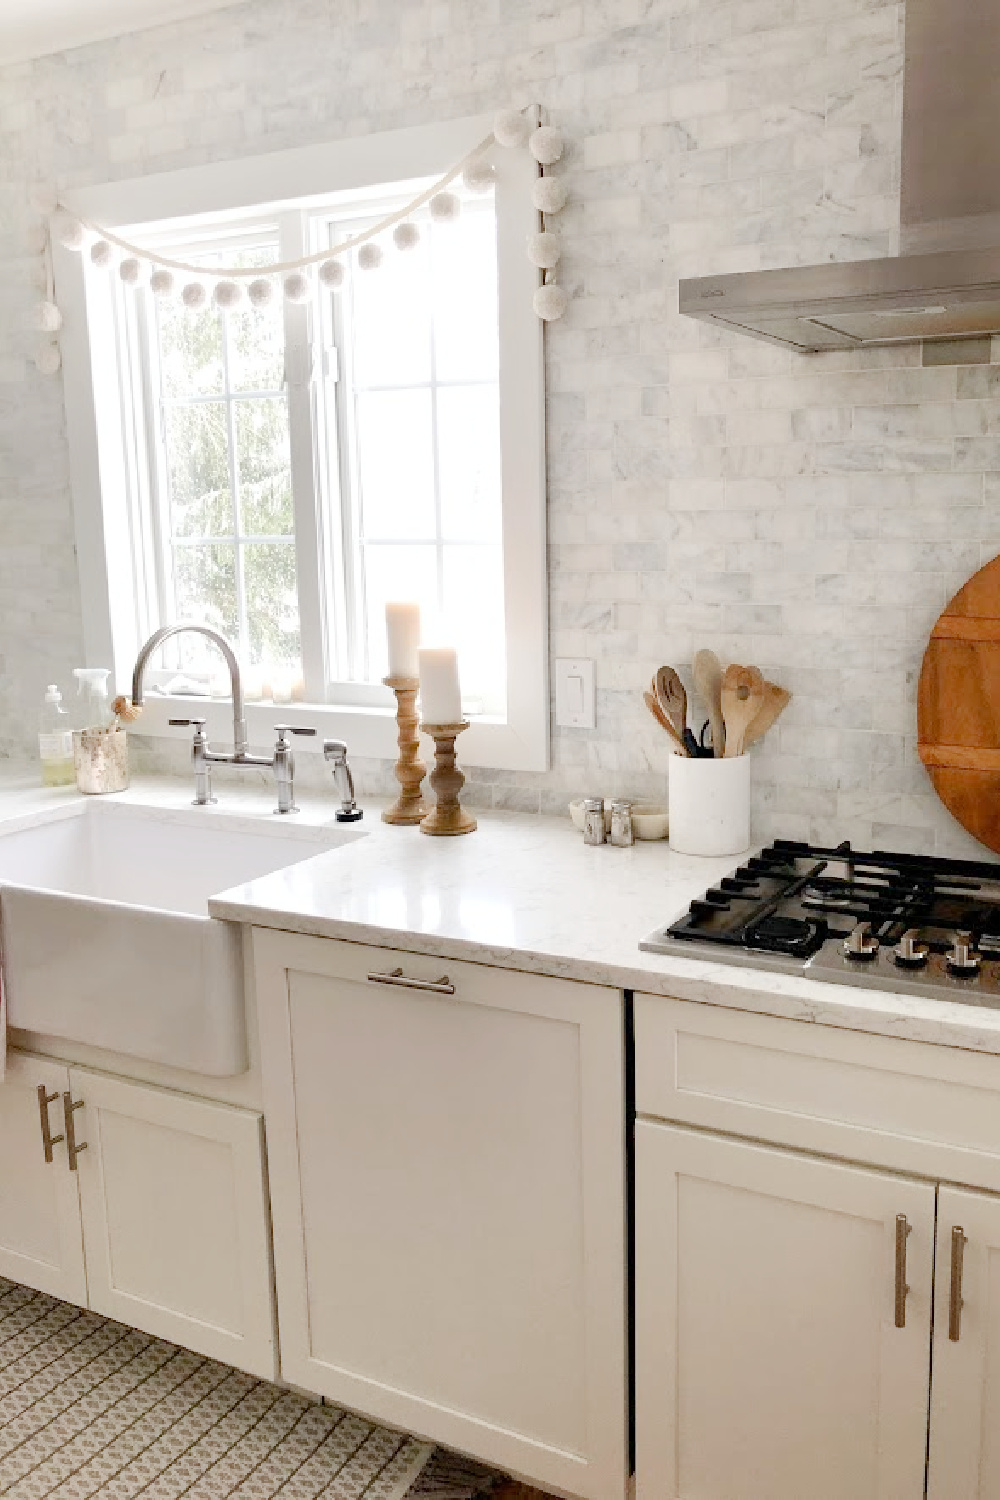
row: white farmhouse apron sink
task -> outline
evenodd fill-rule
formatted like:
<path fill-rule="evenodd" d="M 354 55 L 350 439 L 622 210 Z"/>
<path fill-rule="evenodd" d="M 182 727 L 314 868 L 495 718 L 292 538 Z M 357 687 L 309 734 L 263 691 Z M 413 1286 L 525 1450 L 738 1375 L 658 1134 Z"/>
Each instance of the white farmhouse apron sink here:
<path fill-rule="evenodd" d="M 43 823 L 0 834 L 0 911 L 8 1021 L 12 1027 L 83 1043 L 207 1075 L 233 1076 L 248 1067 L 240 926 L 208 917 L 207 899 L 225 890 L 363 837 L 356 827 L 317 827 L 265 816 L 239 816 L 199 809 L 163 810 L 120 803 L 74 803 Z"/>

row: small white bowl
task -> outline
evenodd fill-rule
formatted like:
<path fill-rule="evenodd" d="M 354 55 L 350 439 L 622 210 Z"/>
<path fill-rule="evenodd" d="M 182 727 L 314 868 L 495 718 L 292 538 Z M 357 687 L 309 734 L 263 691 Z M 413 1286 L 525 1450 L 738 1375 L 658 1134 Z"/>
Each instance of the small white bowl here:
<path fill-rule="evenodd" d="M 668 836 L 668 815 L 666 806 L 651 804 L 637 804 L 633 807 L 632 816 L 634 837 L 638 840 L 648 841 L 663 840 Z"/>

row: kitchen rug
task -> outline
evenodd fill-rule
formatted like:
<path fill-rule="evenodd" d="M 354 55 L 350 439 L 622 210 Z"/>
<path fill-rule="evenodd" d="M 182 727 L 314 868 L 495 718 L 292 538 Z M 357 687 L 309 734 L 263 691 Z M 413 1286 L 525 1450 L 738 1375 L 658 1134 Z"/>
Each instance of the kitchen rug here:
<path fill-rule="evenodd" d="M 0 1278 L 0 1495 L 6 1500 L 273 1500 L 463 1500 L 488 1492 L 493 1478 L 489 1471 L 413 1438 L 386 1429 L 332 1406 L 320 1404 L 194 1353 Z"/>

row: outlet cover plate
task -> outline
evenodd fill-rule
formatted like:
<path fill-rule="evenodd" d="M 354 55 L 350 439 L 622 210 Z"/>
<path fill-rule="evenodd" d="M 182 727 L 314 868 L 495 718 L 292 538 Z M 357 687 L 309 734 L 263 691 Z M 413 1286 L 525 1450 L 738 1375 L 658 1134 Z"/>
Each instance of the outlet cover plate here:
<path fill-rule="evenodd" d="M 590 659 L 578 659 L 556 658 L 555 663 L 555 674 L 556 726 L 563 727 L 594 729 L 595 725 L 595 698 L 594 661 Z"/>

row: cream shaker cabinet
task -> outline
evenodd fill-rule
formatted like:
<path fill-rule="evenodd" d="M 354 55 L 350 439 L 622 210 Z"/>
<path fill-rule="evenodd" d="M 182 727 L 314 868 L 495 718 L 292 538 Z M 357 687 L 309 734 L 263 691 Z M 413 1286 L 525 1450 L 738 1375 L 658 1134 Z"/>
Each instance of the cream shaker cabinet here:
<path fill-rule="evenodd" d="M 637 1500 L 901 1500 L 922 1500 L 924 1485 L 935 1202 L 934 1185 L 642 1120 L 636 1138 L 637 1254 Z"/>
<path fill-rule="evenodd" d="M 457 1448 L 542 1486 L 591 1500 L 620 1500 L 626 1489 L 625 1244 L 622 1001 L 609 989 L 343 942 L 256 930 L 253 935 L 284 1379 L 368 1415 Z"/>
<path fill-rule="evenodd" d="M 269 1379 L 277 1372 L 261 1116 L 252 1112 L 12 1051 L 6 1081 L 0 1085 L 0 1134 L 4 1162 L 0 1173 L 0 1274 Z"/>

